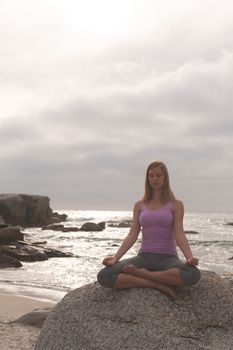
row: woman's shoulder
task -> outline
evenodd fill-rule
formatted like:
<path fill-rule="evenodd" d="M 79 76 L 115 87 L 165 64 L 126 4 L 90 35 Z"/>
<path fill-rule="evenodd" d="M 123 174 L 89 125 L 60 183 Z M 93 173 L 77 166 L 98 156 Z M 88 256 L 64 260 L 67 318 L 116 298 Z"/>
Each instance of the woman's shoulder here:
<path fill-rule="evenodd" d="M 183 207 L 183 202 L 181 200 L 177 199 L 176 198 L 173 202 L 173 206 L 174 210 L 183 210 L 184 206 Z"/>
<path fill-rule="evenodd" d="M 134 205 L 134 212 L 136 213 L 140 213 L 141 210 L 143 206 L 144 202 L 143 200 L 141 200 L 137 201 Z"/>
<path fill-rule="evenodd" d="M 142 201 L 144 200 L 140 200 L 138 201 L 134 204 L 134 208 L 136 209 L 140 209 L 144 202 Z"/>

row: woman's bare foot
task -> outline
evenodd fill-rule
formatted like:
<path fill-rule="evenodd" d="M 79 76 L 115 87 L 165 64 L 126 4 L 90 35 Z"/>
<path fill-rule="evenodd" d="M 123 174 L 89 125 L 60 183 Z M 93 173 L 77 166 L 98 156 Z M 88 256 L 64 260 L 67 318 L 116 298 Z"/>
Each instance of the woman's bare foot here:
<path fill-rule="evenodd" d="M 173 301 L 176 300 L 176 294 L 173 288 L 165 284 L 155 281 L 153 281 L 154 287 L 156 289 L 157 289 L 166 295 L 169 299 Z M 144 268 L 138 268 L 133 265 L 127 265 L 123 268 L 122 272 L 126 273 L 142 278 L 147 279 L 146 276 L 148 270 Z"/>
<path fill-rule="evenodd" d="M 139 277 L 145 278 L 145 272 L 149 271 L 144 268 L 138 268 L 133 265 L 127 265 L 125 266 L 124 266 L 122 271 L 126 273 L 128 273 L 136 276 Z"/>
<path fill-rule="evenodd" d="M 176 294 L 173 288 L 169 286 L 165 285 L 161 285 L 163 286 L 156 288 L 159 290 L 167 296 L 171 301 L 175 301 L 177 299 Z"/>

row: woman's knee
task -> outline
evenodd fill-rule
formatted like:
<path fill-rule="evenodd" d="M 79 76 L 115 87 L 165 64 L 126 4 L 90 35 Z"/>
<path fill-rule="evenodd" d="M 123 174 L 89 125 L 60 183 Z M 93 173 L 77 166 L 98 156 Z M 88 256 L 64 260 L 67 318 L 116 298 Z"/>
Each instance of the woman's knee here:
<path fill-rule="evenodd" d="M 197 267 L 193 266 L 189 266 L 189 268 L 181 271 L 181 274 L 183 279 L 184 285 L 189 286 L 194 285 L 200 280 L 201 276 L 200 270 Z"/>
<path fill-rule="evenodd" d="M 116 280 L 116 275 L 113 275 L 110 270 L 110 268 L 106 267 L 105 267 L 98 272 L 97 277 L 97 281 L 103 286 L 109 288 L 113 288 L 114 285 Z"/>

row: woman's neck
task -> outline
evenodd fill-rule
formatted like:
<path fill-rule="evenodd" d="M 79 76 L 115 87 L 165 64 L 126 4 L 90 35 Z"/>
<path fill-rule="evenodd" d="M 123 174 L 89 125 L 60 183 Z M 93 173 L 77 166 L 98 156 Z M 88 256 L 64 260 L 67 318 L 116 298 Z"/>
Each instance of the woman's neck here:
<path fill-rule="evenodd" d="M 161 202 L 161 191 L 156 191 L 158 192 L 154 192 L 152 196 L 151 201 L 157 202 Z"/>

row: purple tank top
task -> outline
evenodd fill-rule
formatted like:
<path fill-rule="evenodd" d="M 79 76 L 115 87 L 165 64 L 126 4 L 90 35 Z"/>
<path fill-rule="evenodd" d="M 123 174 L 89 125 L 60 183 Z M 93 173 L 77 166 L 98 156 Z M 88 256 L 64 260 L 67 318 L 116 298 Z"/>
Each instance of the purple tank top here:
<path fill-rule="evenodd" d="M 174 236 L 173 219 L 172 202 L 169 202 L 167 205 L 159 209 L 155 210 L 150 209 L 146 207 L 144 203 L 142 203 L 139 219 L 142 229 L 142 241 L 141 245 L 140 252 L 167 254 L 177 256 L 176 244 Z"/>

